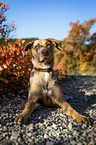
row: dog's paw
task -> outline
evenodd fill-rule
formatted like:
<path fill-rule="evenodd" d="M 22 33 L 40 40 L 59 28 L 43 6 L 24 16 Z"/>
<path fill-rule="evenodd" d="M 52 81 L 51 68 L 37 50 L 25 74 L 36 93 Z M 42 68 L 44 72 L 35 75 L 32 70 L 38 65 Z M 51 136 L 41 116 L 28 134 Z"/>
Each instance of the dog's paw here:
<path fill-rule="evenodd" d="M 92 124 L 92 120 L 88 117 L 81 115 L 79 115 L 75 118 L 74 118 L 78 124 L 84 123 L 88 125 Z"/>
<path fill-rule="evenodd" d="M 26 124 L 29 118 L 29 114 L 27 113 L 22 113 L 20 114 L 13 117 L 13 118 L 15 121 L 16 122 L 20 125 L 22 124 Z"/>

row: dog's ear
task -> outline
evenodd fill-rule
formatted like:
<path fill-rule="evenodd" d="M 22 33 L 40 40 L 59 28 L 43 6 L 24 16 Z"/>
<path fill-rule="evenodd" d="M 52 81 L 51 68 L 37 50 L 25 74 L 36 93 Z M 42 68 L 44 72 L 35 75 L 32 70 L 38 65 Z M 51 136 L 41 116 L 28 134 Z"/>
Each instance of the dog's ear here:
<path fill-rule="evenodd" d="M 27 44 L 26 45 L 23 51 L 23 56 L 24 56 L 26 51 L 28 51 L 28 49 L 31 49 L 33 45 L 34 41 L 32 41 Z"/>
<path fill-rule="evenodd" d="M 55 47 L 60 50 L 62 50 L 62 47 L 60 42 L 55 39 L 48 38 L 48 42 L 49 40 L 53 45 Z"/>

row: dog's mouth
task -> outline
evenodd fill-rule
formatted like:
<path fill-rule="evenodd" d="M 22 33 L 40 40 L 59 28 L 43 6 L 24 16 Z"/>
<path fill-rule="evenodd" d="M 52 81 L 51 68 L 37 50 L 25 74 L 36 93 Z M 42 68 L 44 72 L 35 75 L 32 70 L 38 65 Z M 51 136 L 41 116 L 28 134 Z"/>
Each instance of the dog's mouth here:
<path fill-rule="evenodd" d="M 41 58 L 38 58 L 38 62 L 42 62 L 46 61 L 50 59 L 49 56 L 45 56 Z"/>
<path fill-rule="evenodd" d="M 40 58 L 38 58 L 38 62 L 42 63 L 49 64 L 53 61 L 52 56 L 51 58 L 48 54 L 47 56 L 44 56 Z"/>

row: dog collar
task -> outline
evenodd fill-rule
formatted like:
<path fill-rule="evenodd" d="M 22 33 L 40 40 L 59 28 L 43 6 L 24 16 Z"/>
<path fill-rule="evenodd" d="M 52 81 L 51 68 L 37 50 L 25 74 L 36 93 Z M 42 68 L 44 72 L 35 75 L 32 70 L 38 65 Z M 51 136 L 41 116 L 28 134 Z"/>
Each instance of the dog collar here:
<path fill-rule="evenodd" d="M 35 67 L 33 68 L 37 71 L 46 72 L 51 72 L 52 71 L 52 67 L 50 68 L 45 69 L 39 68 L 35 68 Z"/>

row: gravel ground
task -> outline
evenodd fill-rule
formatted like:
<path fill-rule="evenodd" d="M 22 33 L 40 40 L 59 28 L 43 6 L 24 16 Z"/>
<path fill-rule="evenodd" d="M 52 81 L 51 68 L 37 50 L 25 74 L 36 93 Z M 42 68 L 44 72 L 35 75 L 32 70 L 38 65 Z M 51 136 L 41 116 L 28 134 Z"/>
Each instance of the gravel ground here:
<path fill-rule="evenodd" d="M 62 109 L 58 107 L 54 108 L 55 109 L 42 107 L 41 105 L 36 105 L 35 108 L 34 112 L 31 116 L 29 121 L 26 125 L 18 126 L 20 125 L 14 123 L 12 119 L 15 114 L 21 113 L 27 100 L 27 96 L 22 96 L 22 97 L 18 94 L 17 96 L 10 100 L 7 99 L 4 103 L 0 105 L 0 145 L 36 145 L 34 144 L 41 145 L 92 145 L 96 145 L 96 77 L 92 77 L 88 76 L 89 77 L 66 76 L 64 80 L 60 82 L 63 92 L 69 93 L 71 95 L 65 95 L 66 98 L 73 108 L 77 110 L 80 113 L 84 115 L 89 116 L 94 119 L 93 120 L 93 125 L 88 126 L 84 124 L 80 125 L 79 125 L 70 117 L 64 114 Z"/>

